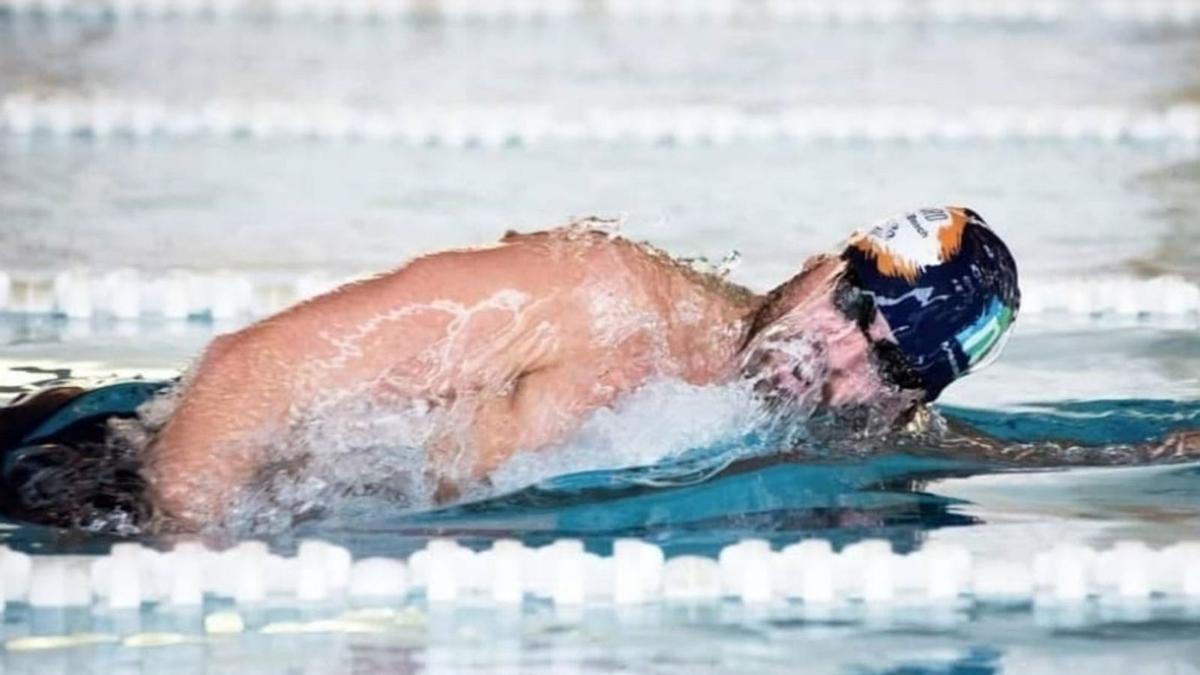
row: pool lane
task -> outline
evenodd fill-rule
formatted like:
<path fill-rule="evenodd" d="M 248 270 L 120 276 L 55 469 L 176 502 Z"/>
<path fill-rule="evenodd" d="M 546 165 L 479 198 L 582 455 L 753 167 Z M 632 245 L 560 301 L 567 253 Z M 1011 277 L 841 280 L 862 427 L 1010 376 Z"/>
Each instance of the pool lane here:
<path fill-rule="evenodd" d="M 655 22 L 594 17 L 543 22 L 342 22 L 311 20 L 44 21 L 0 16 L 0 92 L 148 98 L 193 103 L 219 99 L 301 101 L 376 106 L 428 104 L 487 106 L 516 103 L 625 107 L 635 105 L 728 104 L 754 110 L 820 103 L 852 106 L 925 105 L 949 109 L 982 104 L 1026 106 L 1163 104 L 1187 99 L 1197 84 L 1195 64 L 1200 53 L 1200 22 L 1175 26 L 1138 22 L 994 23 L 901 23 L 890 25 L 847 25 L 777 21 Z"/>
<path fill-rule="evenodd" d="M 323 272 L 334 277 L 389 269 L 420 253 L 445 247 L 491 243 L 508 229 L 539 229 L 590 214 L 624 220 L 620 231 L 685 257 L 704 256 L 715 264 L 737 250 L 742 256 L 732 278 L 763 290 L 792 275 L 806 256 L 837 246 L 850 232 L 898 211 L 926 204 L 965 203 L 984 215 L 1010 245 L 1026 278 L 1196 273 L 1191 254 L 1197 245 L 1196 150 L 1137 144 L 950 143 L 765 143 L 722 146 L 665 146 L 630 143 L 548 144 L 524 148 L 441 148 L 362 143 L 184 141 L 172 143 L 0 138 L 0 271 L 47 274 L 83 268 L 99 273 L 127 268 L 155 274 L 174 268 L 202 271 Z"/>

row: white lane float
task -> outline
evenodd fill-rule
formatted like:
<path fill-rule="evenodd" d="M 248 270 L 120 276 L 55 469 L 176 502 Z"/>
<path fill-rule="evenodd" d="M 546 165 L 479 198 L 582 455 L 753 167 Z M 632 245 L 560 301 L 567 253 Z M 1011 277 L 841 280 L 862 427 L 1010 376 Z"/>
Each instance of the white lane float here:
<path fill-rule="evenodd" d="M 485 108 L 470 105 L 362 108 L 344 104 L 297 101 L 256 102 L 218 99 L 189 103 L 108 96 L 89 97 L 11 93 L 0 99 L 0 131 L 10 136 L 70 139 L 100 139 L 118 136 L 135 142 L 201 138 L 250 142 L 300 138 L 331 143 L 392 143 L 460 148 L 488 148 L 556 143 L 610 143 L 669 144 L 682 146 L 772 142 L 971 143 L 1062 143 L 1167 145 L 1194 148 L 1200 141 L 1200 104 L 1180 103 L 1159 107 L 1053 105 L 1039 106 L 976 105 L 945 110 L 937 107 L 883 105 L 799 106 L 768 112 L 702 104 L 623 107 L 598 106 L 567 108 L 533 104 Z"/>
<path fill-rule="evenodd" d="M 716 558 L 688 554 L 667 559 L 655 544 L 633 539 L 616 540 L 611 556 L 588 552 L 581 541 L 568 539 L 533 548 L 513 540 L 500 540 L 479 552 L 450 540 L 435 540 L 405 559 L 374 556 L 354 561 L 348 549 L 315 539 L 302 542 L 295 557 L 276 556 L 261 542 L 246 542 L 220 552 L 187 542 L 163 553 L 134 543 L 117 544 L 104 556 L 27 555 L 0 546 L 0 584 L 7 609 L 22 603 L 41 610 L 95 606 L 96 611 L 123 611 L 155 606 L 199 610 L 206 600 L 225 599 L 242 608 L 267 604 L 426 603 L 432 606 L 504 607 L 533 602 L 562 607 L 713 603 L 894 608 L 1017 605 L 1044 607 L 1146 604 L 1162 600 L 1200 606 L 1200 542 L 1183 542 L 1158 550 L 1136 541 L 1118 542 L 1109 549 L 1095 550 L 1076 544 L 1061 544 L 1025 560 L 975 560 L 965 548 L 935 542 L 908 554 L 897 554 L 885 540 L 865 540 L 836 551 L 826 540 L 808 540 L 776 550 L 766 540 L 747 540 L 725 547 Z"/>
<path fill-rule="evenodd" d="M 335 288 L 339 283 L 367 276 L 358 275 L 344 280 L 321 271 L 292 274 L 221 271 L 203 272 L 177 270 L 150 272 L 128 269 L 108 270 L 67 269 L 59 272 L 0 270 L 0 312 L 33 315 L 54 315 L 77 321 L 90 321 L 97 316 L 127 320 L 152 318 L 174 321 L 207 319 L 218 322 L 241 321 L 272 314 L 294 303 Z M 1126 276 L 1029 277 L 1022 279 L 1022 318 L 1063 314 L 1080 317 L 1129 319 L 1153 322 L 1157 319 L 1183 319 L 1200 317 L 1200 285 L 1176 274 L 1145 278 Z"/>
<path fill-rule="evenodd" d="M 0 14 L 56 19 L 125 21 L 262 19 L 340 22 L 375 22 L 419 19 L 452 22 L 538 22 L 580 18 L 674 22 L 777 21 L 781 22 L 847 25 L 887 25 L 907 23 L 1011 23 L 1045 25 L 1084 21 L 1162 25 L 1188 25 L 1200 22 L 1200 4 L 1193 0 L 946 0 L 739 0 L 493 0 L 489 2 L 459 0 L 0 0 Z"/>

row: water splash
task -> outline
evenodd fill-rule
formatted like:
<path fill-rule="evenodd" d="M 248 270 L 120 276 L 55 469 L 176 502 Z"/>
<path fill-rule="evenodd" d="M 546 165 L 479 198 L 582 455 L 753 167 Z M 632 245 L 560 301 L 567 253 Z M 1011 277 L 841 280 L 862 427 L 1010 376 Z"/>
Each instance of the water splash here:
<path fill-rule="evenodd" d="M 492 474 L 488 491 L 495 493 L 509 492 L 558 476 L 591 471 L 655 465 L 679 457 L 691 450 L 710 447 L 735 440 L 762 424 L 766 414 L 744 383 L 698 386 L 671 379 L 661 379 L 650 383 L 622 399 L 611 408 L 603 408 L 593 413 L 569 440 L 539 451 L 518 454 Z"/>
<path fill-rule="evenodd" d="M 737 250 L 731 250 L 718 261 L 714 261 L 705 256 L 686 257 L 674 256 L 675 260 L 698 273 L 712 276 L 718 279 L 726 279 L 741 266 L 743 259 L 741 252 Z"/>
<path fill-rule="evenodd" d="M 364 512 L 416 513 L 439 506 L 437 475 L 445 475 L 427 449 L 448 411 L 431 409 L 418 403 L 387 405 L 365 399 L 340 399 L 313 411 L 268 448 L 272 460 L 251 489 L 244 491 L 223 526 L 235 532 L 279 532 L 313 517 L 350 521 Z M 568 439 L 540 450 L 519 452 L 484 480 L 464 483 L 457 502 L 470 502 L 505 495 L 562 475 L 660 465 L 700 448 L 724 448 L 723 455 L 737 451 L 737 440 L 764 423 L 766 413 L 744 383 L 702 386 L 667 378 L 653 381 L 609 407 L 595 410 Z M 652 479 L 669 482 L 670 474 Z"/>

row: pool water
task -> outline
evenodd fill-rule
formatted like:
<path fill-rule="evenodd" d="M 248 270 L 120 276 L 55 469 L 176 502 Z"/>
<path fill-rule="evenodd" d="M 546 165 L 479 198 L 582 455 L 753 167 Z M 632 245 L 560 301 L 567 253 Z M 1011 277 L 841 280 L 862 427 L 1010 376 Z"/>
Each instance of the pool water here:
<path fill-rule="evenodd" d="M 1027 304 L 1001 360 L 947 390 L 942 411 L 1016 440 L 1069 438 L 1096 444 L 1143 441 L 1200 425 L 1200 132 L 1187 125 L 1199 102 L 1200 24 L 1186 16 L 1068 12 L 1055 21 L 1016 20 L 985 12 L 963 21 L 914 1 L 914 16 L 829 24 L 814 19 L 614 17 L 600 11 L 540 22 L 421 16 L 365 21 L 270 14 L 226 18 L 80 15 L 0 5 L 0 400 L 57 379 L 169 378 L 179 373 L 211 337 L 342 280 L 391 268 L 426 250 L 494 241 L 506 228 L 533 229 L 592 214 L 618 218 L 624 233 L 685 256 L 732 262 L 731 278 L 761 291 L 787 278 L 807 255 L 834 247 L 852 228 L 921 204 L 964 203 L 981 212 L 1009 243 L 1020 265 Z M 240 611 L 243 632 L 206 632 L 203 617 L 232 609 L 211 597 L 202 611 L 43 609 L 11 601 L 4 611 L 0 672 L 795 672 L 799 667 L 818 672 L 1192 672 L 1200 669 L 1197 606 L 1172 598 L 1122 605 L 915 608 L 851 603 L 826 616 L 785 600 L 758 608 L 731 601 L 566 608 L 535 600 L 513 611 L 468 604 L 438 608 L 415 598 L 372 610 L 349 603 L 276 601 Z M 311 537 L 343 545 L 356 557 L 407 557 L 440 536 L 483 550 L 502 537 L 537 546 L 568 537 L 605 556 L 619 537 L 647 539 L 667 554 L 713 556 L 738 540 L 761 537 L 777 549 L 814 537 L 841 547 L 881 538 L 902 554 L 941 544 L 964 547 L 977 561 L 1028 561 L 1058 545 L 1079 544 L 1098 550 L 1132 540 L 1160 549 L 1195 538 L 1200 522 L 1200 464 L 1006 472 L 958 458 L 894 455 L 813 464 L 769 458 L 752 438 L 727 438 L 701 424 L 729 412 L 721 396 L 667 388 L 633 401 L 554 458 L 505 467 L 501 496 L 440 510 L 415 512 L 376 499 L 345 500 L 316 519 L 254 533 L 283 555 Z M 113 536 L 61 532 L 9 521 L 0 530 L 4 545 L 35 555 L 105 553 Z M 946 126 L 960 116 L 982 130 L 994 116 L 1041 112 L 1043 119 L 970 134 Z M 741 132 L 713 134 L 712 111 L 734 111 Z M 577 134 L 545 133 L 548 118 L 578 125 Z M 873 132 L 862 119 L 899 119 Z M 616 132 L 602 122 L 609 114 L 626 117 Z M 367 122 L 397 112 L 383 131 Z M 791 132 L 756 136 L 755 124 Z M 75 643 L 25 640 L 66 635 Z"/>

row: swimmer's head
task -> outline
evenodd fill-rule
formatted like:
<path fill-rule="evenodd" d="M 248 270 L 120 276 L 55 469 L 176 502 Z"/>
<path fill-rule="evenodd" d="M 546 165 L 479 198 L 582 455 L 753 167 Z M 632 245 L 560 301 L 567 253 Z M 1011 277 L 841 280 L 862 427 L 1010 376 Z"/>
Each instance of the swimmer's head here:
<path fill-rule="evenodd" d="M 937 207 L 901 214 L 853 235 L 842 254 L 851 282 L 869 297 L 886 322 L 900 357 L 895 365 L 908 367 L 913 384 L 919 384 L 925 401 L 932 401 L 953 381 L 985 366 L 997 357 L 1008 337 L 1020 305 L 1016 263 L 1007 247 L 976 212 L 962 207 Z"/>
<path fill-rule="evenodd" d="M 742 372 L 770 401 L 809 413 L 824 409 L 874 408 L 895 419 L 921 402 L 933 401 L 950 382 L 985 365 L 999 353 L 1019 306 L 1015 264 L 1008 250 L 977 214 L 962 208 L 932 208 L 898 216 L 852 236 L 840 257 L 820 256 L 810 260 L 801 273 L 770 293 L 755 317 L 743 353 Z"/>

